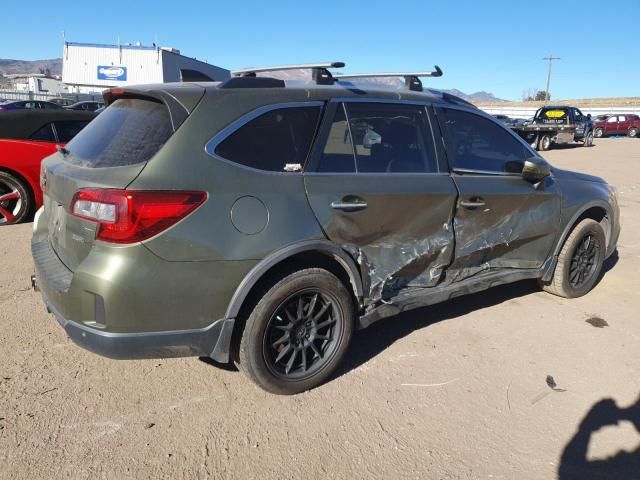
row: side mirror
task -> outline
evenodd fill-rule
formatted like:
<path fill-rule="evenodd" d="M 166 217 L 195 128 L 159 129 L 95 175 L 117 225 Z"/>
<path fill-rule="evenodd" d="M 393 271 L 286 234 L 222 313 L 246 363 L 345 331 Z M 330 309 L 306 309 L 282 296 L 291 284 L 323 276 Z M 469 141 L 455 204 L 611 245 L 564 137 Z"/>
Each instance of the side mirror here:
<path fill-rule="evenodd" d="M 525 161 L 522 171 L 522 178 L 527 181 L 534 183 L 537 183 L 549 176 L 551 172 L 549 164 L 540 159 L 536 157 L 533 157 Z"/>

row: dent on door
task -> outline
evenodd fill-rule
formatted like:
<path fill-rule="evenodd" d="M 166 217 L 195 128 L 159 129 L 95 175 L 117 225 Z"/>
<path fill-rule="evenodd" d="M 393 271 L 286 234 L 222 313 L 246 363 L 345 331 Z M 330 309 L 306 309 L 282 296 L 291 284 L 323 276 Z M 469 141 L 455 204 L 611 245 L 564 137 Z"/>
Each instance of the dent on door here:
<path fill-rule="evenodd" d="M 537 190 L 518 179 L 497 178 L 475 179 L 458 179 L 462 199 L 466 198 L 462 192 L 478 191 L 487 204 L 472 208 L 465 208 L 459 203 L 454 222 L 456 241 L 454 260 L 447 270 L 446 283 L 457 282 L 489 270 L 512 269 L 531 269 L 540 268 L 548 257 L 554 244 L 560 220 L 560 200 L 555 182 L 550 178 L 545 179 L 544 188 Z M 484 193 L 478 186 L 481 181 L 489 182 L 485 187 Z"/>
<path fill-rule="evenodd" d="M 335 198 L 354 202 L 345 188 L 344 197 L 336 186 L 336 177 L 315 175 L 306 177 L 310 203 L 327 236 L 351 254 L 360 266 L 365 290 L 371 303 L 394 296 L 400 290 L 411 287 L 431 287 L 437 284 L 446 268 L 452 262 L 454 246 L 453 214 L 457 192 L 449 176 L 402 178 L 352 178 L 354 184 L 347 188 L 358 191 L 359 197 L 366 200 L 367 206 L 361 210 L 336 208 Z M 403 186 L 395 191 L 390 183 Z"/>

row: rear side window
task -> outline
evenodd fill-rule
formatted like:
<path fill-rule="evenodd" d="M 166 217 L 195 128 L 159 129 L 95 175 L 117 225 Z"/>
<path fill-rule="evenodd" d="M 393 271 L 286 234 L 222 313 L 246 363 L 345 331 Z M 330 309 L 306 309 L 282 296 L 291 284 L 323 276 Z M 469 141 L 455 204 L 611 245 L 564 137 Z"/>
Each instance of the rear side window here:
<path fill-rule="evenodd" d="M 357 171 L 361 173 L 438 173 L 438 168 L 424 106 L 377 103 L 346 103 L 352 140 L 355 147 Z"/>
<path fill-rule="evenodd" d="M 59 143 L 67 143 L 71 141 L 89 122 L 81 121 L 56 121 L 54 123 Z"/>
<path fill-rule="evenodd" d="M 162 103 L 144 99 L 118 99 L 81 131 L 67 146 L 72 155 L 68 157 L 71 163 L 91 167 L 112 167 L 132 165 L 145 162 L 155 155 L 170 137 L 173 131 L 168 110 Z"/>
<path fill-rule="evenodd" d="M 438 169 L 429 123 L 424 106 L 389 103 L 348 102 L 337 108 L 317 170 L 321 172 L 348 173 L 437 173 Z"/>
<path fill-rule="evenodd" d="M 504 127 L 479 115 L 459 110 L 445 108 L 438 111 L 444 119 L 444 128 L 447 142 L 447 154 L 453 170 L 470 170 L 491 173 L 521 173 L 524 161 L 532 156 L 524 144 L 516 138 Z"/>
<path fill-rule="evenodd" d="M 265 113 L 245 124 L 220 143 L 215 150 L 215 154 L 230 161 L 249 167 L 262 170 L 282 172 L 288 170 L 299 171 L 303 167 L 313 139 L 320 112 L 320 107 L 306 107 L 280 108 Z"/>
<path fill-rule="evenodd" d="M 53 133 L 52 123 L 48 123 L 39 129 L 30 136 L 30 139 L 35 141 L 52 142 L 56 142 L 54 131 Z"/>
<path fill-rule="evenodd" d="M 354 153 L 347 121 L 343 105 L 339 105 L 334 116 L 329 133 L 318 168 L 318 172 L 353 173 L 356 171 Z"/>

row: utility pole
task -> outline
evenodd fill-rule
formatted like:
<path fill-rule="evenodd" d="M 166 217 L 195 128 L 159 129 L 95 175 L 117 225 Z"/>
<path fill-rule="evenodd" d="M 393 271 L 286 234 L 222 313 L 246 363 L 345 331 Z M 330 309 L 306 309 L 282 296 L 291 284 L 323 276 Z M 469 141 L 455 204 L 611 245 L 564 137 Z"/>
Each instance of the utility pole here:
<path fill-rule="evenodd" d="M 549 98 L 549 93 L 551 74 L 552 66 L 552 62 L 555 60 L 559 60 L 562 58 L 558 57 L 553 57 L 553 55 L 551 55 L 548 57 L 543 58 L 543 60 L 548 60 L 549 64 L 548 65 L 548 72 L 547 83 L 545 93 L 545 104 L 548 102 Z"/>

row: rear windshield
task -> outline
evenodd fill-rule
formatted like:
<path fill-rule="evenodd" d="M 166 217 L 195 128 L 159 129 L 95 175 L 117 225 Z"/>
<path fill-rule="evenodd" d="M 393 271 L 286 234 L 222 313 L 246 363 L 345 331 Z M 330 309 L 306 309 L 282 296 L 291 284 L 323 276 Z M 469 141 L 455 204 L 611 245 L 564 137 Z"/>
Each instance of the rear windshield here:
<path fill-rule="evenodd" d="M 552 124 L 563 124 L 567 123 L 568 119 L 568 110 L 563 108 L 544 108 L 540 110 L 537 116 L 537 120 L 539 123 Z"/>
<path fill-rule="evenodd" d="M 126 166 L 146 162 L 162 147 L 172 134 L 172 128 L 168 110 L 163 104 L 149 100 L 139 99 L 118 99 L 101 113 L 68 144 L 67 148 L 72 154 L 68 158 L 71 163 L 88 167 L 109 167 Z"/>

